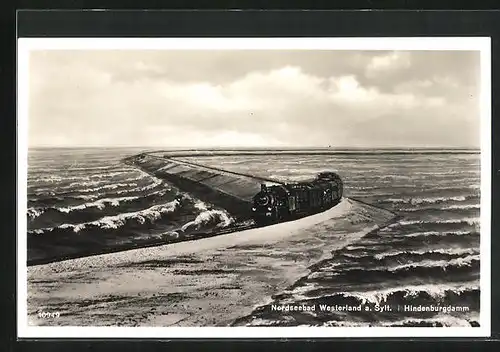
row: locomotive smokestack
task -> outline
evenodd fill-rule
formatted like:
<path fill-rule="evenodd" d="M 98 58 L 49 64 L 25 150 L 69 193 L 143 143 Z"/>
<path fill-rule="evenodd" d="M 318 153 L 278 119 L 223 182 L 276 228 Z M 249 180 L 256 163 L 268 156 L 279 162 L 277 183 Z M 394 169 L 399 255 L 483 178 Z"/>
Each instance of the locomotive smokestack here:
<path fill-rule="evenodd" d="M 267 190 L 267 186 L 265 184 L 261 184 L 261 190 L 262 192 L 266 192 Z"/>

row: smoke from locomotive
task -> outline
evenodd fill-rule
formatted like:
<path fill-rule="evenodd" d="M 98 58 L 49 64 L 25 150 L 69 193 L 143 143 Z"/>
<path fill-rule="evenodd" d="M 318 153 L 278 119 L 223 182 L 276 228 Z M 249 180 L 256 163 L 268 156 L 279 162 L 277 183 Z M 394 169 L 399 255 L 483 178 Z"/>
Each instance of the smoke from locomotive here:
<path fill-rule="evenodd" d="M 260 224 L 284 221 L 313 214 L 331 208 L 340 202 L 343 192 L 343 184 L 341 178 L 335 172 L 321 172 L 314 180 L 306 182 L 289 183 L 267 186 L 262 183 L 261 191 L 256 194 L 253 199 L 252 216 L 256 223 Z"/>

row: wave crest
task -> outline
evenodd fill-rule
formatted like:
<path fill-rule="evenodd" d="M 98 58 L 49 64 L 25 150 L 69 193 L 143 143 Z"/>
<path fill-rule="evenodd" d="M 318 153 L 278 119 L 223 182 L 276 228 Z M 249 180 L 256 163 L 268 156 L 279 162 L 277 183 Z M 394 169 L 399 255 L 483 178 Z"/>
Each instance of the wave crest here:
<path fill-rule="evenodd" d="M 402 210 L 405 212 L 414 212 L 429 211 L 433 211 L 454 210 L 479 210 L 480 206 L 477 204 L 458 204 L 454 205 L 450 205 L 438 207 L 430 207 L 420 208 L 422 207 L 409 208 Z"/>
<path fill-rule="evenodd" d="M 463 218 L 461 219 L 455 219 L 433 220 L 402 220 L 398 222 L 388 226 L 388 227 L 392 227 L 400 225 L 404 226 L 409 225 L 414 225 L 437 224 L 458 224 L 465 223 L 469 225 L 477 225 L 481 222 L 479 218 Z"/>
<path fill-rule="evenodd" d="M 45 211 L 44 209 L 38 208 L 29 208 L 27 212 L 28 217 L 32 220 L 36 219 L 38 217 L 44 213 Z"/>
<path fill-rule="evenodd" d="M 112 216 L 107 216 L 95 221 L 79 224 L 64 224 L 59 226 L 59 228 L 66 229 L 71 229 L 75 232 L 78 232 L 84 229 L 94 226 L 103 229 L 116 229 L 125 225 L 128 220 L 136 220 L 139 224 L 143 224 L 147 221 L 153 222 L 161 218 L 163 214 L 175 212 L 182 203 L 177 199 L 168 203 L 153 206 L 149 208 L 140 211 L 128 213 L 124 213 Z M 47 230 L 46 228 L 41 230 Z"/>
<path fill-rule="evenodd" d="M 189 222 L 182 226 L 181 231 L 185 232 L 186 230 L 194 228 L 194 229 L 199 230 L 203 226 L 208 226 L 212 225 L 223 228 L 228 226 L 232 224 L 234 220 L 226 211 L 220 210 L 216 210 L 212 209 L 210 210 L 206 210 L 199 214 L 194 220 Z"/>
<path fill-rule="evenodd" d="M 464 231 L 444 232 L 432 231 L 429 231 L 425 232 L 417 232 L 403 235 L 403 237 L 421 237 L 436 236 L 440 236 L 444 237 L 449 236 L 458 236 L 469 235 L 474 234 L 469 231 Z"/>
<path fill-rule="evenodd" d="M 419 255 L 423 256 L 431 254 L 439 254 L 453 256 L 468 254 L 471 255 L 477 253 L 477 250 L 472 248 L 451 248 L 447 249 L 424 250 L 418 251 L 416 250 L 412 251 L 398 251 L 388 252 L 376 254 L 373 257 L 378 260 L 381 260 L 386 258 L 397 257 L 403 255 Z"/>
<path fill-rule="evenodd" d="M 100 199 L 90 203 L 86 203 L 79 205 L 57 208 L 56 210 L 61 211 L 59 212 L 69 213 L 76 210 L 81 210 L 89 208 L 96 208 L 102 210 L 108 205 L 115 207 L 119 206 L 121 202 L 124 202 L 139 199 L 139 197 L 135 196 L 129 197 L 107 198 Z"/>
<path fill-rule="evenodd" d="M 414 263 L 404 264 L 393 267 L 387 268 L 387 272 L 397 272 L 403 270 L 418 268 L 441 268 L 446 271 L 449 268 L 454 268 L 466 266 L 470 266 L 480 260 L 480 254 L 475 254 L 473 255 L 469 255 L 465 257 L 461 257 L 448 260 L 424 260 L 420 262 Z"/>
<path fill-rule="evenodd" d="M 394 327 L 471 327 L 473 323 L 478 321 L 479 317 L 465 319 L 449 315 L 440 315 L 430 318 L 423 318 L 419 319 L 415 318 L 409 318 L 393 321 L 383 321 L 374 323 L 372 322 L 346 321 L 341 321 L 335 320 L 326 322 L 321 326 L 328 327 L 365 327 L 369 326 Z"/>
<path fill-rule="evenodd" d="M 400 204 L 409 204 L 413 205 L 426 204 L 432 204 L 445 202 L 452 201 L 465 201 L 476 197 L 478 196 L 465 196 L 461 196 L 439 197 L 435 197 L 417 198 L 419 197 L 411 198 L 389 198 L 382 201 L 385 202 Z"/>
<path fill-rule="evenodd" d="M 416 300 L 426 300 L 436 304 L 445 303 L 451 300 L 460 300 L 466 295 L 478 295 L 480 289 L 479 280 L 465 282 L 410 285 L 399 287 L 392 287 L 378 290 L 356 291 L 344 291 L 327 294 L 322 286 L 315 285 L 311 285 L 291 291 L 285 292 L 285 299 L 279 301 L 282 303 L 290 303 L 300 301 L 305 301 L 324 302 L 330 304 L 345 304 L 346 300 L 352 300 L 353 305 L 364 304 L 376 304 L 380 305 L 388 303 L 398 304 L 402 304 L 409 300 L 416 303 Z"/>

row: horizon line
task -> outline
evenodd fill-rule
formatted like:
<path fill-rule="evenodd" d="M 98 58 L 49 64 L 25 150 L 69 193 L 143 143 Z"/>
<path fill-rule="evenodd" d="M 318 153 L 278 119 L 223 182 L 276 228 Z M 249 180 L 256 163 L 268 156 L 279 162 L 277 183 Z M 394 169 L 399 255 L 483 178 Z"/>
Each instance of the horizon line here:
<path fill-rule="evenodd" d="M 229 146 L 225 147 L 207 146 L 203 147 L 171 146 L 143 146 L 139 145 L 121 146 L 91 145 L 72 146 L 56 145 L 39 145 L 35 146 L 28 146 L 28 149 L 93 149 L 97 148 L 108 149 L 124 149 L 131 148 L 158 149 L 193 150 L 253 150 L 257 149 L 266 150 L 288 150 L 292 149 L 299 150 L 480 150 L 481 146 L 431 146 L 427 147 L 417 146 L 402 146 L 392 147 L 376 146 L 370 147 L 366 146 L 356 147 L 336 147 L 314 146 Z"/>

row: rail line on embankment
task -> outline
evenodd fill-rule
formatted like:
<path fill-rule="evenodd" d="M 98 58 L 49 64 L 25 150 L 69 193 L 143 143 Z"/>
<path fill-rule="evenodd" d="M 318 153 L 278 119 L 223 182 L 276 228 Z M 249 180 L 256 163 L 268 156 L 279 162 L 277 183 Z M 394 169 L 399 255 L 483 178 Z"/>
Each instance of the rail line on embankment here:
<path fill-rule="evenodd" d="M 162 151 L 153 151 L 155 152 L 142 153 L 156 159 L 192 166 L 196 168 L 205 169 L 217 172 L 221 174 L 228 174 L 245 177 L 261 181 L 279 184 L 286 184 L 286 182 L 270 178 L 243 173 L 205 165 L 201 164 L 180 159 L 178 158 L 185 157 L 201 157 L 214 156 L 210 154 L 199 154 L 197 153 L 177 155 L 165 156 L 157 156 L 150 153 L 157 153 Z M 366 202 L 357 198 L 347 197 L 350 199 L 369 206 L 376 208 L 382 209 L 390 212 L 397 216 L 397 214 L 388 209 L 382 208 Z M 233 156 L 239 154 L 222 154 L 222 156 Z M 247 155 L 242 153 L 241 155 Z M 220 154 L 215 154 L 218 156 Z"/>
<path fill-rule="evenodd" d="M 205 169 L 217 172 L 221 174 L 228 174 L 250 178 L 261 181 L 274 183 L 279 184 L 284 184 L 285 182 L 269 178 L 247 174 L 239 172 L 231 171 L 215 167 L 200 164 L 179 159 L 175 156 L 170 157 L 164 157 L 153 155 L 149 153 L 144 153 L 150 157 L 158 159 L 177 163 L 191 166 L 202 169 Z M 196 156 L 195 154 L 191 156 Z"/>

